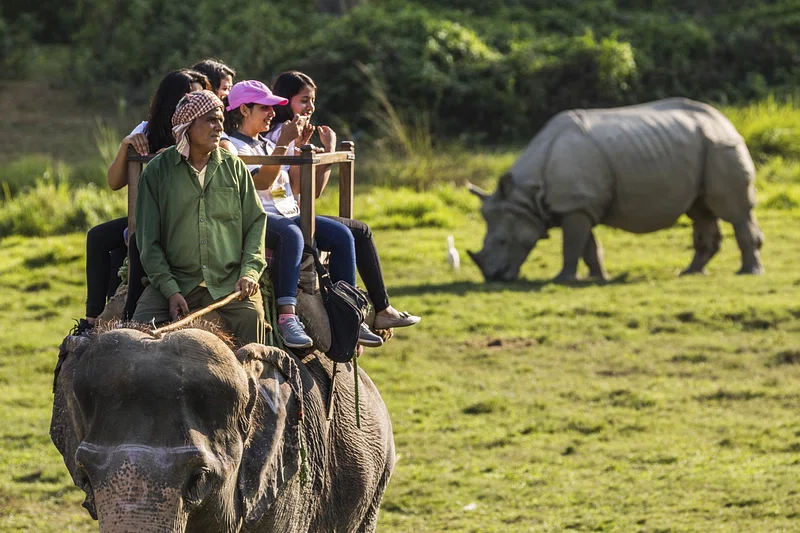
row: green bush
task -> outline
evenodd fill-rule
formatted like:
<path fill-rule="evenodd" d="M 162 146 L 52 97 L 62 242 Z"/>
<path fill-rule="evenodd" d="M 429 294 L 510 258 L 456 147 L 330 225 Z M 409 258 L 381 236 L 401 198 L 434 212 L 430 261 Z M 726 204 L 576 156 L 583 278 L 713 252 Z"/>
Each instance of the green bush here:
<path fill-rule="evenodd" d="M 32 35 L 37 27 L 36 19 L 28 15 L 22 14 L 12 22 L 3 17 L 2 11 L 0 11 L 0 65 L 6 77 L 15 78 L 23 78 L 30 73 L 30 59 L 34 56 L 37 47 Z"/>
<path fill-rule="evenodd" d="M 3 191 L 3 198 L 12 197 L 35 186 L 37 182 L 54 183 L 66 183 L 70 181 L 71 170 L 69 166 L 62 162 L 53 160 L 50 156 L 42 154 L 32 154 L 23 156 L 3 166 L 0 170 L 0 187 Z"/>
<path fill-rule="evenodd" d="M 800 184 L 800 160 L 786 160 L 779 156 L 770 159 L 758 166 L 758 183 L 795 183 Z"/>
<path fill-rule="evenodd" d="M 382 187 L 370 189 L 359 195 L 356 216 L 376 230 L 387 229 L 406 229 L 430 227 L 453 228 L 463 224 L 467 215 L 477 213 L 469 194 L 464 187 L 457 188 L 452 185 L 446 185 L 429 192 L 417 192 L 403 187 L 387 188 Z"/>
<path fill-rule="evenodd" d="M 88 161 L 72 167 L 62 161 L 56 160 L 47 155 L 39 154 L 32 154 L 23 156 L 3 166 L 0 171 L 0 200 L 7 200 L 36 187 L 38 183 L 59 184 L 63 183 L 75 186 L 91 184 L 101 187 L 106 183 L 106 166 L 98 161 Z"/>
<path fill-rule="evenodd" d="M 82 3 L 82 17 L 84 24 L 74 38 L 76 46 L 72 81 L 98 95 L 122 95 L 136 103 L 147 102 L 159 81 L 168 71 L 190 66 L 203 57 L 219 57 L 236 69 L 238 79 L 253 78 L 269 80 L 277 73 L 276 66 L 283 56 L 290 52 L 300 53 L 306 51 L 308 29 L 318 26 L 313 0 L 300 0 L 289 5 L 278 1 L 248 2 L 241 0 L 224 3 L 202 0 L 189 4 L 176 3 L 165 0 L 133 0 L 129 2 L 107 2 L 103 0 L 88 0 Z M 101 78 L 105 83 L 94 83 Z"/>
<path fill-rule="evenodd" d="M 356 174 L 357 182 L 378 186 L 391 187 L 403 186 L 418 191 L 428 190 L 438 185 L 451 183 L 461 186 L 467 181 L 487 186 L 494 183 L 512 164 L 518 154 L 517 150 L 469 152 L 451 147 L 445 146 L 428 154 L 421 155 L 417 154 L 411 155 L 400 154 L 389 151 L 369 151 L 359 155 Z"/>
<path fill-rule="evenodd" d="M 590 31 L 580 37 L 542 39 L 515 44 L 507 56 L 503 77 L 509 80 L 508 89 L 502 101 L 504 105 L 516 111 L 508 119 L 509 130 L 502 133 L 509 136 L 514 131 L 526 131 L 530 136 L 557 110 L 579 107 L 601 107 L 631 101 L 630 88 L 637 75 L 637 67 L 630 44 L 611 37 L 604 38 L 598 41 Z"/>
<path fill-rule="evenodd" d="M 86 231 L 95 225 L 124 215 L 127 208 L 127 202 L 124 194 L 89 185 L 73 189 L 64 181 L 56 183 L 39 179 L 33 187 L 0 205 L 0 238 L 12 235 L 35 236 L 57 235 L 77 231 Z"/>
<path fill-rule="evenodd" d="M 769 97 L 764 100 L 739 107 L 723 108 L 722 110 L 730 119 L 745 139 L 755 162 L 764 163 L 775 157 L 781 157 L 787 164 L 793 161 L 800 161 L 800 98 L 780 100 L 773 97 Z"/>
<path fill-rule="evenodd" d="M 787 210 L 791 210 L 800 207 L 800 204 L 795 197 L 786 192 L 781 192 L 770 197 L 763 205 L 764 209 Z"/>
<path fill-rule="evenodd" d="M 309 49 L 315 53 L 302 50 L 293 57 L 286 57 L 284 63 L 309 72 L 319 83 L 318 105 L 322 111 L 335 109 L 337 116 L 348 117 L 348 126 L 354 131 L 371 128 L 370 115 L 379 110 L 379 104 L 373 97 L 373 88 L 355 62 L 365 64 L 373 76 L 381 81 L 394 106 L 403 114 L 429 113 L 435 129 L 442 130 L 441 124 L 463 124 L 464 116 L 455 117 L 451 111 L 457 107 L 462 115 L 467 109 L 473 118 L 485 115 L 484 110 L 493 106 L 485 94 L 476 100 L 474 92 L 478 80 L 485 76 L 503 56 L 489 46 L 472 30 L 449 20 L 437 18 L 424 9 L 410 7 L 394 12 L 372 6 L 362 6 L 318 29 L 311 36 Z"/>

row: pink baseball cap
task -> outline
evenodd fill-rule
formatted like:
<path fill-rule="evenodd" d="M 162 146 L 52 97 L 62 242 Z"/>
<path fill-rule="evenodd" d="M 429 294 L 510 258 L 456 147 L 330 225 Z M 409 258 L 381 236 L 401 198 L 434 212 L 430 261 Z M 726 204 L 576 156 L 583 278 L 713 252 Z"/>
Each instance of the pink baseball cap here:
<path fill-rule="evenodd" d="M 230 111 L 237 109 L 240 105 L 254 103 L 266 105 L 287 105 L 288 99 L 274 95 L 270 89 L 260 81 L 254 80 L 247 80 L 236 83 L 231 89 L 228 95 L 228 105 L 226 109 Z"/>

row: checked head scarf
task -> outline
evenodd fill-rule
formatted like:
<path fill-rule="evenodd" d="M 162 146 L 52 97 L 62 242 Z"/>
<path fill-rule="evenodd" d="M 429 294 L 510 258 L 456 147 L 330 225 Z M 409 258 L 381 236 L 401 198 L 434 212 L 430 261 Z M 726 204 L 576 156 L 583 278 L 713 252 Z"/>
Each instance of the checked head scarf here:
<path fill-rule="evenodd" d="M 186 159 L 189 155 L 189 141 L 187 133 L 190 126 L 196 119 L 214 109 L 224 107 L 221 101 L 213 92 L 206 90 L 201 91 L 197 91 L 186 94 L 178 103 L 175 111 L 172 117 L 173 134 L 176 141 L 176 148 Z"/>

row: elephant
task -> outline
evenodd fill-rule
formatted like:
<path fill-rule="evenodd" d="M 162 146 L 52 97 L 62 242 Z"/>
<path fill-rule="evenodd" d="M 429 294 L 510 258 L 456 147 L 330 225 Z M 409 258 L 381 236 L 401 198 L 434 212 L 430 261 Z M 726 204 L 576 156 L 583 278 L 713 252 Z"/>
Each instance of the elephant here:
<path fill-rule="evenodd" d="M 592 229 L 600 224 L 635 233 L 647 233 L 670 227 L 684 212 L 693 222 L 694 257 L 683 274 L 704 273 L 706 265 L 719 249 L 722 239 L 718 219 L 732 223 L 742 258 L 740 274 L 758 274 L 764 272 L 759 253 L 764 239 L 753 212 L 756 201 L 754 165 L 743 138 L 723 114 L 711 106 L 683 98 L 670 98 L 644 104 L 608 109 L 572 110 L 560 113 L 548 121 L 501 180 L 491 196 L 472 184 L 467 187 L 482 200 L 482 213 L 488 228 L 481 251 L 468 253 L 488 281 L 512 281 L 518 277 L 521 266 L 538 241 L 547 237 L 549 228 L 563 228 L 563 268 L 553 281 L 574 282 L 579 261 L 582 257 L 592 278 L 606 279 L 602 248 Z"/>
<path fill-rule="evenodd" d="M 308 355 L 302 360 L 279 349 L 251 343 L 234 352 L 224 340 L 209 331 L 195 327 L 174 331 L 158 339 L 146 332 L 128 328 L 110 329 L 84 337 L 68 336 L 62 341 L 54 384 L 54 398 L 50 434 L 75 484 L 86 493 L 84 505 L 104 533 L 343 532 L 374 532 L 379 508 L 395 463 L 393 435 L 388 410 L 373 382 L 363 371 L 359 372 L 360 430 L 356 423 L 353 364 L 339 364 L 330 421 L 326 406 L 334 363 L 321 355 Z"/>

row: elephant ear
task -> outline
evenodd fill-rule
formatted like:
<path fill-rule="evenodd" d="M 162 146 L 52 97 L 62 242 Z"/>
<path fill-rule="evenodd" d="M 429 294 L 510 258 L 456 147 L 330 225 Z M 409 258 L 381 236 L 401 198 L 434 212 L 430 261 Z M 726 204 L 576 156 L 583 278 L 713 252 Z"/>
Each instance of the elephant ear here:
<path fill-rule="evenodd" d="M 86 432 L 84 419 L 73 388 L 73 374 L 77 361 L 92 341 L 86 337 L 69 335 L 63 340 L 59 348 L 59 357 L 54 373 L 54 396 L 50 430 L 51 439 L 62 456 L 74 483 L 83 489 L 76 475 L 77 471 L 75 454 L 78 447 L 85 437 Z M 93 518 L 97 519 L 92 493 L 87 493 L 87 497 L 83 505 L 89 512 Z"/>
<path fill-rule="evenodd" d="M 253 343 L 239 349 L 235 354 L 250 376 L 250 402 L 248 406 L 248 420 L 242 427 L 246 433 L 242 460 L 239 472 L 238 483 L 242 499 L 245 524 L 252 525 L 259 521 L 273 504 L 280 489 L 299 472 L 303 405 L 303 391 L 300 370 L 292 357 L 280 349 Z"/>

